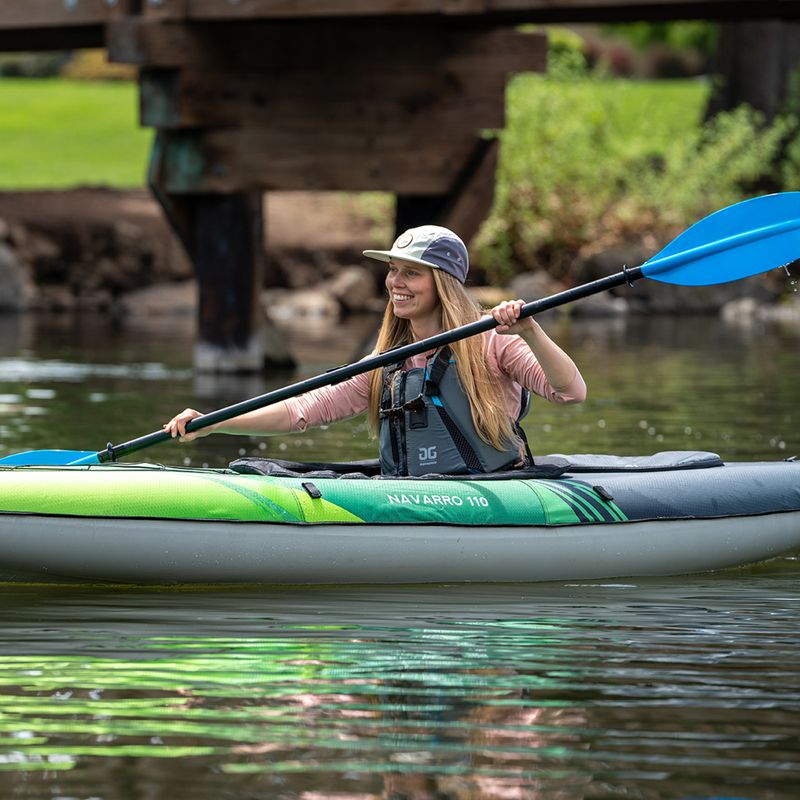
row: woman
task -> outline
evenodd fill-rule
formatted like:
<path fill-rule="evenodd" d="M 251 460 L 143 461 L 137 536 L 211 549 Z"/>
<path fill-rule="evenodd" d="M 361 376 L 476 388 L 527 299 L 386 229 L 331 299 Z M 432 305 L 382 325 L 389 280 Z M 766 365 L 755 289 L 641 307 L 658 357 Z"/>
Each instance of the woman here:
<path fill-rule="evenodd" d="M 213 433 L 252 435 L 296 431 L 354 416 L 368 409 L 371 430 L 379 436 L 382 472 L 395 475 L 457 474 L 508 469 L 524 464 L 523 438 L 517 422 L 526 409 L 524 388 L 561 405 L 580 402 L 586 397 L 586 386 L 572 359 L 552 341 L 533 318 L 519 319 L 523 300 L 503 301 L 490 311 L 499 325 L 492 331 L 456 342 L 445 348 L 408 359 L 406 363 L 376 370 L 192 433 L 186 434 L 186 424 L 201 413 L 187 408 L 163 426 L 182 442 Z M 388 263 L 385 283 L 389 297 L 375 352 L 418 341 L 479 319 L 482 313 L 463 288 L 468 272 L 468 254 L 462 239 L 446 228 L 428 225 L 403 232 L 388 251 L 364 250 L 364 255 Z"/>

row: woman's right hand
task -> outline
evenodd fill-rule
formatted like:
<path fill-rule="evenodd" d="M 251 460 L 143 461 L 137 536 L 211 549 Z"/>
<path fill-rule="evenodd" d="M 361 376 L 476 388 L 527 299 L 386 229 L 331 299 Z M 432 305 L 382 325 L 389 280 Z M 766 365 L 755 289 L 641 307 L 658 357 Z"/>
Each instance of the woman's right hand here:
<path fill-rule="evenodd" d="M 213 426 L 187 433 L 186 426 L 190 421 L 198 417 L 202 416 L 202 413 L 190 408 L 188 408 L 174 417 L 167 423 L 163 425 L 163 429 L 170 433 L 173 438 L 177 438 L 182 443 L 190 442 L 196 439 L 207 435 L 213 432 Z"/>

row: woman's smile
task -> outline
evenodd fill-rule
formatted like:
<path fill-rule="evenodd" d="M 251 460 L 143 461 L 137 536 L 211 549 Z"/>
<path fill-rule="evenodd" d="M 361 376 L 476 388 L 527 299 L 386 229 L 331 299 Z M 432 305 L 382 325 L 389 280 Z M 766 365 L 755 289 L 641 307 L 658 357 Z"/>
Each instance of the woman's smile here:
<path fill-rule="evenodd" d="M 395 315 L 408 320 L 419 320 L 438 311 L 439 301 L 431 268 L 413 263 L 392 259 L 389 264 L 386 280 L 386 285 Z"/>

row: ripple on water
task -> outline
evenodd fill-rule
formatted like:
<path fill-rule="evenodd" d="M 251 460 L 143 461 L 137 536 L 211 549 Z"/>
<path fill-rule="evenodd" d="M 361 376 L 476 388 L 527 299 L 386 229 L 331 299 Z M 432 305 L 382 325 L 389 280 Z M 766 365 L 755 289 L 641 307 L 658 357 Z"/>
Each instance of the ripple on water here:
<path fill-rule="evenodd" d="M 796 570 L 785 574 L 785 565 L 718 578 L 572 586 L 462 587 L 331 590 L 109 593 L 47 589 L 11 592 L 0 629 L 0 772 L 13 783 L 15 775 L 56 773 L 75 796 L 120 760 L 136 758 L 139 772 L 159 780 L 181 771 L 194 797 L 216 797 L 223 789 L 293 797 L 309 791 L 370 797 L 437 792 L 443 796 L 650 797 L 741 795 L 746 787 L 758 786 L 764 797 L 790 797 L 798 781 L 798 655 Z M 103 798 L 123 798 L 112 789 Z"/>

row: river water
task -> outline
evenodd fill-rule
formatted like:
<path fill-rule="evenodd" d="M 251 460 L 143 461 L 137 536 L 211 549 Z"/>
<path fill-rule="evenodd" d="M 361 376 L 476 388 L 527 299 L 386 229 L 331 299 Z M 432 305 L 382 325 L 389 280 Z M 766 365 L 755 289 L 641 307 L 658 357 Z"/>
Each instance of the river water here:
<path fill-rule="evenodd" d="M 167 798 L 433 799 L 516 798 L 797 798 L 800 784 L 800 565 L 793 554 L 747 569 L 678 578 L 519 585 L 182 590 L 0 585 L 0 797 L 120 800 Z M 798 330 L 725 325 L 717 319 L 650 318 L 629 321 L 551 322 L 548 328 L 579 362 L 591 392 L 583 406 L 560 408 L 538 402 L 525 425 L 535 453 L 598 452 L 637 454 L 676 449 L 711 449 L 729 460 L 778 459 L 800 454 Z M 146 329 L 66 316 L 46 319 L 0 317 L 0 454 L 35 448 L 97 449 L 147 433 L 186 404 L 208 411 L 353 359 L 368 338 L 375 320 L 355 319 L 338 329 L 290 333 L 302 366 L 297 374 L 254 379 L 195 377 L 191 369 L 191 322 L 150 320 Z M 375 455 L 362 420 L 307 434 L 258 440 L 211 437 L 189 446 L 166 444 L 139 454 L 142 461 L 219 466 L 244 453 L 299 459 L 347 459 Z"/>

